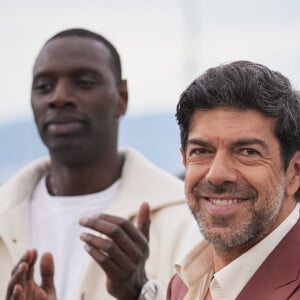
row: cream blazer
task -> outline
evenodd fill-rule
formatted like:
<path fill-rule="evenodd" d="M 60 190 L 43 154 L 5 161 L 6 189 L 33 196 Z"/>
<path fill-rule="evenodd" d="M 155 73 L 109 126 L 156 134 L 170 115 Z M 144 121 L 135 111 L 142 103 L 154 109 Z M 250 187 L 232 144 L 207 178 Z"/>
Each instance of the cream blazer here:
<path fill-rule="evenodd" d="M 185 234 L 193 221 L 192 217 L 184 201 L 184 189 L 182 181 L 155 166 L 134 149 L 126 149 L 122 151 L 126 157 L 122 172 L 121 183 L 117 198 L 107 213 L 128 218 L 134 221 L 140 204 L 145 201 L 149 202 L 151 209 L 150 245 L 150 254 L 146 264 L 147 278 L 158 280 L 165 289 L 169 280 L 175 272 L 174 265 L 175 260 L 181 255 L 180 251 L 182 242 Z M 0 188 L 0 299 L 5 299 L 6 290 L 12 268 L 18 261 L 26 249 L 31 248 L 30 234 L 29 203 L 32 192 L 42 175 L 49 171 L 50 158 L 44 158 L 36 161 L 27 166 Z M 73 287 L 78 289 L 76 300 L 104 300 L 115 299 L 106 292 L 105 283 L 105 274 L 99 266 L 90 258 L 82 275 L 80 287 Z M 160 299 L 164 299 L 165 295 L 161 294 Z"/>

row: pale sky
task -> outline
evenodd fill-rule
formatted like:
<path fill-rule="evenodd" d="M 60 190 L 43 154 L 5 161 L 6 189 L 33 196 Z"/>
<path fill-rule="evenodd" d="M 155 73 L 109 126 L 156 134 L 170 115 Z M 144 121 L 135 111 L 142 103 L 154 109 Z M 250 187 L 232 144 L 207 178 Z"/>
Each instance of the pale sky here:
<path fill-rule="evenodd" d="M 281 72 L 289 78 L 296 88 L 300 88 L 300 62 L 299 58 L 300 48 L 300 0 L 294 0 L 197 0 L 153 0 L 149 1 L 127 0 L 54 0 L 48 1 L 26 0 L 0 0 L 0 36 L 1 44 L 0 67 L 1 97 L 0 122 L 10 122 L 20 118 L 31 118 L 30 97 L 31 71 L 34 60 L 43 43 L 58 31 L 73 27 L 84 27 L 104 35 L 115 45 L 121 56 L 124 77 L 128 79 L 130 98 L 128 114 L 135 115 L 164 112 L 174 113 L 179 95 L 190 82 L 208 68 L 226 62 L 243 59 L 261 63 Z"/>

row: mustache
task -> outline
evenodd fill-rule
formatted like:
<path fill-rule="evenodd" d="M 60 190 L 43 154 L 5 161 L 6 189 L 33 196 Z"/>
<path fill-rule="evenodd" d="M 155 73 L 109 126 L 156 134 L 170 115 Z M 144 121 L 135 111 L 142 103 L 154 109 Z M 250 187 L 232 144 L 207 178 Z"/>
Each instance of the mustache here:
<path fill-rule="evenodd" d="M 257 194 L 256 190 L 252 187 L 246 184 L 241 183 L 229 182 L 225 182 L 219 185 L 216 185 L 209 182 L 205 183 L 199 183 L 194 187 L 192 192 L 195 197 L 197 198 L 204 197 L 208 197 L 211 195 L 218 195 L 227 193 L 228 194 L 232 194 L 237 195 L 241 198 L 252 198 L 257 196 Z"/>

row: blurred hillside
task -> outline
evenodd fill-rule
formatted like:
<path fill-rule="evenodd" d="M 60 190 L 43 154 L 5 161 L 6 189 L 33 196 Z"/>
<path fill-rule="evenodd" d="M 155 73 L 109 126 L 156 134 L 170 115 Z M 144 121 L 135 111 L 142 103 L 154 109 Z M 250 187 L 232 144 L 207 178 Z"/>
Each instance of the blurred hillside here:
<path fill-rule="evenodd" d="M 134 117 L 127 116 L 121 120 L 120 128 L 119 143 L 121 147 L 131 146 L 139 150 L 153 162 L 165 170 L 176 175 L 180 174 L 183 170 L 179 150 L 180 146 L 179 131 L 174 115 L 168 114 L 163 114 L 159 115 L 149 115 Z M 42 156 L 47 155 L 47 150 L 40 140 L 33 120 L 24 120 L 12 123 L 0 125 L 0 138 L 2 142 L 0 160 L 0 183 L 5 180 L 21 167 L 35 158 Z"/>

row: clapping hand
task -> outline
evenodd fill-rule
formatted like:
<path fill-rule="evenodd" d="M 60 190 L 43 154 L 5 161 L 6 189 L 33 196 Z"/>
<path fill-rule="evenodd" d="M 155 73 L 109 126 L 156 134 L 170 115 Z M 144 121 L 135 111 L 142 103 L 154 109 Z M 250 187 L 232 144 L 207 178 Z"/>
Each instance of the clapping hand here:
<path fill-rule="evenodd" d="M 37 258 L 37 250 L 27 250 L 12 272 L 12 276 L 8 286 L 6 300 L 56 300 L 56 294 L 54 284 L 54 264 L 52 255 L 49 253 L 44 253 L 41 258 L 40 267 L 42 282 L 40 286 L 36 284 L 33 277 L 34 273 L 34 268 Z"/>
<path fill-rule="evenodd" d="M 85 227 L 90 228 L 100 233 L 101 236 L 87 233 L 81 234 L 81 238 L 85 243 L 85 247 L 87 251 L 95 260 L 99 264 L 106 274 L 107 278 L 106 288 L 111 295 L 120 300 L 136 300 L 138 297 L 144 283 L 148 281 L 145 271 L 145 263 L 148 257 L 149 253 L 148 243 L 149 239 L 150 215 L 150 209 L 148 203 L 143 203 L 140 208 L 137 219 L 137 227 L 132 224 L 129 220 L 111 215 L 104 214 L 96 215 L 90 218 L 84 218 L 80 220 L 80 224 Z"/>

